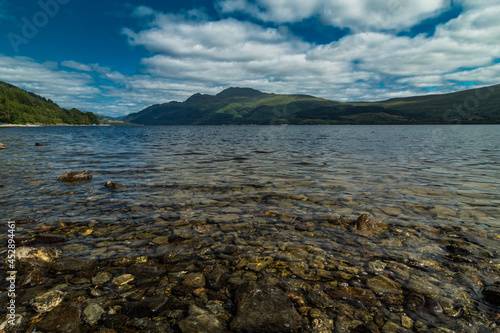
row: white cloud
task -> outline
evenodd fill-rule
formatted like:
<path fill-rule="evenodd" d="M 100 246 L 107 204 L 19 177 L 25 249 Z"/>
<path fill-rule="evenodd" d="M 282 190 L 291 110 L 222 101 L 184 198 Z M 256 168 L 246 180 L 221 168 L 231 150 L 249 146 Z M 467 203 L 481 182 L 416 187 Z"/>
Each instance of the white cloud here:
<path fill-rule="evenodd" d="M 65 67 L 70 68 L 81 71 L 88 72 L 92 71 L 92 67 L 91 66 L 80 63 L 73 61 L 64 61 L 60 64 Z"/>
<path fill-rule="evenodd" d="M 137 112 L 150 105 L 174 100 L 182 101 L 197 92 L 214 94 L 230 86 L 244 86 L 275 93 L 303 93 L 340 101 L 369 101 L 431 93 L 444 93 L 464 88 L 459 82 L 474 82 L 478 86 L 496 84 L 500 75 L 500 65 L 494 62 L 500 58 L 500 23 L 497 19 L 500 15 L 500 5 L 480 5 L 471 0 L 461 0 L 465 10 L 459 17 L 437 27 L 435 34 L 431 37 L 420 35 L 413 38 L 400 36 L 386 29 L 361 29 L 361 16 L 384 8 L 388 2 L 357 0 L 348 2 L 326 1 L 319 10 L 319 1 L 303 2 L 292 0 L 281 3 L 285 7 L 282 13 L 274 13 L 272 8 L 281 1 L 262 0 L 258 2 L 265 10 L 255 8 L 243 0 L 226 0 L 221 4 L 227 12 L 255 10 L 255 15 L 281 16 L 281 20 L 300 20 L 306 16 L 319 15 L 326 21 L 330 15 L 326 8 L 338 7 L 349 27 L 359 29 L 339 40 L 326 45 L 318 45 L 301 40 L 286 29 L 272 28 L 231 18 L 210 21 L 202 10 L 189 11 L 184 15 L 164 14 L 143 6 L 136 9 L 133 16 L 142 22 L 142 30 L 122 29 L 131 46 L 146 48 L 151 54 L 141 60 L 141 74 L 129 75 L 98 64 L 84 64 L 70 60 L 59 63 L 40 63 L 28 58 L 0 56 L 0 78 L 51 99 L 62 105 L 114 116 Z M 388 26 L 400 28 L 447 7 L 440 1 L 401 4 L 400 10 L 407 23 L 388 20 Z M 367 17 L 368 24 L 374 17 Z M 436 88 L 429 92 L 424 88 Z"/>
<path fill-rule="evenodd" d="M 432 17 L 449 8 L 449 1 L 441 0 L 404 1 L 398 0 L 352 0 L 348 1 L 342 0 L 259 0 L 252 2 L 241 0 L 221 0 L 219 5 L 223 13 L 244 12 L 264 21 L 269 21 L 279 23 L 292 22 L 299 22 L 313 16 L 319 16 L 324 23 L 344 28 L 349 28 L 356 32 L 365 31 L 377 31 L 408 28 L 427 18 Z"/>
<path fill-rule="evenodd" d="M 433 93 L 446 92 L 457 85 L 444 77 L 463 69 L 489 66 L 495 58 L 500 57 L 500 48 L 493 41 L 500 30 L 497 21 L 488 17 L 495 17 L 497 10 L 493 8 L 472 8 L 457 18 L 438 27 L 435 36 L 431 38 L 421 35 L 414 38 L 396 36 L 387 32 L 358 32 L 326 45 L 316 45 L 299 40 L 285 30 L 266 28 L 259 25 L 230 18 L 217 21 L 192 21 L 183 16 L 167 15 L 156 12 L 151 18 L 150 27 L 137 33 L 128 28 L 123 30 L 131 45 L 144 47 L 155 54 L 142 60 L 145 73 L 171 80 L 180 79 L 187 82 L 203 83 L 207 88 L 247 85 L 257 89 L 286 93 L 305 93 L 338 100 L 372 100 L 421 94 L 423 88 L 442 86 Z M 309 3 L 289 1 L 287 5 L 291 12 L 306 16 L 315 14 L 314 1 Z M 248 3 L 241 0 L 221 3 L 228 10 L 248 10 Z M 436 2 L 423 1 L 418 5 L 422 12 L 436 11 Z M 375 2 L 360 9 L 350 8 L 353 15 L 365 12 L 382 2 Z M 474 30 L 475 39 L 466 34 Z M 285 10 L 281 15 L 291 15 Z M 483 16 L 485 10 L 492 12 Z M 264 2 L 270 6 L 272 2 Z"/>

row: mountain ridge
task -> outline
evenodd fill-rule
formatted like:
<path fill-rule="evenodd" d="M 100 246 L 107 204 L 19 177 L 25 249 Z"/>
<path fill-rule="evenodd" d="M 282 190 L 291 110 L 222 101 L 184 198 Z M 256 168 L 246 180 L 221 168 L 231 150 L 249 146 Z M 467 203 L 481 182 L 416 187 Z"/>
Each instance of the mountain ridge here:
<path fill-rule="evenodd" d="M 267 93 L 250 88 L 230 87 L 214 95 L 196 93 L 183 102 L 172 102 L 153 105 L 139 112 L 130 114 L 122 119 L 126 121 L 146 125 L 208 125 L 231 124 L 448 124 L 452 123 L 475 124 L 500 124 L 500 85 L 486 87 L 450 93 L 396 98 L 375 102 L 340 102 L 307 95 L 293 94 L 288 95 Z"/>

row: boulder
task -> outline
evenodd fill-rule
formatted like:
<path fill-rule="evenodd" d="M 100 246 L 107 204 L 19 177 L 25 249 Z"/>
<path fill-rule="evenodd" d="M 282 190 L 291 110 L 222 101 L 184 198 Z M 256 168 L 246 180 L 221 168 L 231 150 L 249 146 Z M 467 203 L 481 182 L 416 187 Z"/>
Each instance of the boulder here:
<path fill-rule="evenodd" d="M 258 282 L 250 282 L 244 284 L 238 289 L 236 298 L 237 310 L 235 318 L 231 323 L 231 329 L 235 331 L 272 332 L 291 332 L 297 330 L 301 324 L 301 318 L 295 309 L 291 301 L 281 289 Z"/>
<path fill-rule="evenodd" d="M 87 182 L 91 180 L 92 178 L 92 174 L 87 171 L 67 171 L 57 179 L 61 182 L 70 183 L 78 183 Z"/>

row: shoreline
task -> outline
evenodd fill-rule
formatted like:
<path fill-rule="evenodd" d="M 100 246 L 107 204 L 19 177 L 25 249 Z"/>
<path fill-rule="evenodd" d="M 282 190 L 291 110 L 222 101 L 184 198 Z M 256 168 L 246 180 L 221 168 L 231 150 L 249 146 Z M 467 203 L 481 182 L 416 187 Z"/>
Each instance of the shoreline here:
<path fill-rule="evenodd" d="M 2 124 L 1 126 L 0 124 L 0 128 L 7 127 L 7 128 L 18 127 L 43 127 L 62 126 L 111 126 L 106 124 L 93 125 L 89 124 L 85 125 L 65 124 Z"/>

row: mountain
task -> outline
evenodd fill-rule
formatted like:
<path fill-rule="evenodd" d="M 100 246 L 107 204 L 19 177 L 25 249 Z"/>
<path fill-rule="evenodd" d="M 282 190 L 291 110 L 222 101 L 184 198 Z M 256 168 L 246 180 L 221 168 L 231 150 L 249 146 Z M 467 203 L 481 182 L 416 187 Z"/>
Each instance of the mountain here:
<path fill-rule="evenodd" d="M 133 123 L 148 125 L 232 124 L 448 124 L 452 123 L 475 124 L 500 124 L 500 85 L 488 87 L 446 94 L 393 99 L 377 102 L 342 103 L 306 95 L 285 95 L 265 93 L 249 88 L 229 88 L 216 95 L 195 94 L 183 102 L 173 102 L 151 106 L 139 112 L 128 115 L 122 120 Z"/>
<path fill-rule="evenodd" d="M 0 81 L 0 122 L 14 124 L 24 124 L 28 123 L 39 124 L 65 124 L 82 125 L 99 124 L 98 117 L 91 112 L 83 112 L 74 108 L 69 110 L 59 107 L 57 104 L 50 100 L 7 83 Z"/>

